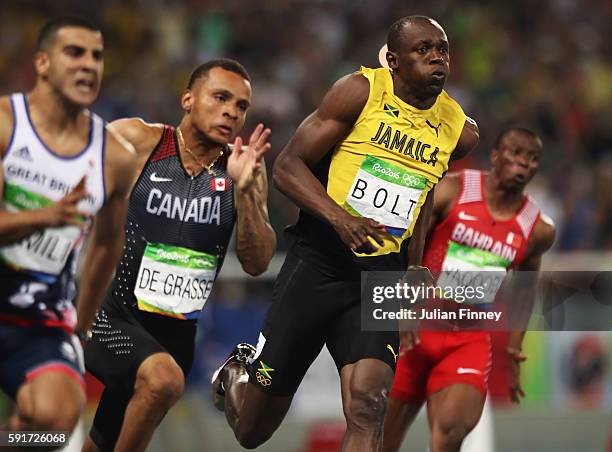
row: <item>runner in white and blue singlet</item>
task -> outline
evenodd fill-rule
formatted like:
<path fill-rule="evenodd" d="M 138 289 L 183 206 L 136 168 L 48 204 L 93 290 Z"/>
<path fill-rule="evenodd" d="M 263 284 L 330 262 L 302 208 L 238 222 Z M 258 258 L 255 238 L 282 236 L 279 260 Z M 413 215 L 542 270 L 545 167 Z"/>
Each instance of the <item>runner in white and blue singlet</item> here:
<path fill-rule="evenodd" d="M 78 340 L 72 340 L 77 322 L 74 306 L 76 262 L 80 248 L 88 232 L 92 231 L 82 279 L 81 303 L 93 305 L 108 283 L 123 244 L 120 224 L 125 214 L 126 200 L 135 161 L 131 146 L 108 130 L 103 120 L 87 109 L 97 98 L 103 67 L 103 46 L 101 33 L 89 23 L 77 18 L 60 18 L 49 22 L 40 32 L 35 63 L 37 81 L 32 91 L 0 98 L 0 183 L 2 190 L 0 209 L 0 388 L 16 401 L 16 410 L 7 427 L 12 430 L 43 430 L 72 431 L 84 406 L 82 350 Z M 92 317 L 78 320 L 85 325 L 92 322 Z"/>

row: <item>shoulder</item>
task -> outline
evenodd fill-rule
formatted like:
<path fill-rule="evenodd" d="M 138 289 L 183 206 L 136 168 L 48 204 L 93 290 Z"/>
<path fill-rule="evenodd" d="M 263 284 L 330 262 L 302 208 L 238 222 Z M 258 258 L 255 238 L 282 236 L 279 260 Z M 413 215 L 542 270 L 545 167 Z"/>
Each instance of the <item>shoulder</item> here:
<path fill-rule="evenodd" d="M 465 121 L 455 149 L 451 156 L 451 160 L 456 160 L 462 158 L 478 145 L 479 139 L 479 129 L 476 121 L 468 116 L 465 116 Z"/>
<path fill-rule="evenodd" d="M 447 211 L 461 191 L 462 181 L 462 176 L 461 172 L 457 172 L 453 173 L 450 173 L 444 176 L 436 186 L 434 194 L 434 209 L 437 211 L 443 211 L 447 213 Z"/>
<path fill-rule="evenodd" d="M 442 188 L 449 190 L 453 190 L 457 192 L 460 190 L 462 181 L 462 174 L 461 170 L 456 172 L 448 173 L 441 179 L 437 186 L 437 187 Z"/>
<path fill-rule="evenodd" d="M 10 138 L 12 134 L 14 125 L 13 110 L 9 96 L 2 96 L 0 99 L 0 155 L 3 155 L 9 143 Z"/>
<path fill-rule="evenodd" d="M 140 118 L 125 118 L 111 122 L 108 126 L 109 137 L 112 133 L 116 139 L 119 136 L 132 145 L 136 154 L 149 154 L 157 144 L 161 138 L 164 129 L 164 125 L 158 123 L 154 124 L 146 122 Z"/>
<path fill-rule="evenodd" d="M 134 146 L 123 136 L 116 132 L 116 130 L 110 125 L 106 127 L 107 139 L 107 157 L 109 160 L 118 164 L 128 164 L 136 158 Z"/>
<path fill-rule="evenodd" d="M 533 247 L 534 253 L 542 254 L 552 247 L 556 234 L 556 229 L 552 219 L 541 213 L 534 227 L 530 241 Z"/>
<path fill-rule="evenodd" d="M 444 89 L 439 96 L 439 101 L 445 108 L 450 110 L 454 113 L 462 115 L 466 115 L 458 102 Z"/>
<path fill-rule="evenodd" d="M 347 75 L 337 80 L 325 96 L 319 108 L 319 116 L 326 117 L 327 116 L 350 121 L 354 121 L 359 115 L 367 103 L 370 91 L 370 83 L 367 77 L 363 73 L 358 71 Z"/>

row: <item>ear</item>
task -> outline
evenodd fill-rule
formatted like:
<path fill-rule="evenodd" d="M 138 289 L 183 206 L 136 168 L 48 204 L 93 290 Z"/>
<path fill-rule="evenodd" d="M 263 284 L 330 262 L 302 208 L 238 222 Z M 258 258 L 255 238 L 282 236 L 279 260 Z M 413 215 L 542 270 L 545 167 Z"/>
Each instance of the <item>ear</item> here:
<path fill-rule="evenodd" d="M 181 104 L 182 108 L 186 113 L 190 113 L 193 107 L 194 97 L 192 92 L 190 89 L 186 89 L 183 93 L 181 99 Z"/>
<path fill-rule="evenodd" d="M 38 51 L 35 55 L 34 61 L 34 65 L 37 75 L 38 75 L 44 78 L 48 75 L 50 65 L 50 61 L 48 53 L 43 51 Z"/>
<path fill-rule="evenodd" d="M 394 72 L 399 68 L 398 59 L 397 55 L 395 52 L 387 51 L 386 56 L 386 60 L 389 68 Z"/>
<path fill-rule="evenodd" d="M 495 167 L 496 165 L 497 160 L 498 162 L 500 152 L 497 148 L 493 148 L 490 153 L 490 160 L 491 166 Z"/>

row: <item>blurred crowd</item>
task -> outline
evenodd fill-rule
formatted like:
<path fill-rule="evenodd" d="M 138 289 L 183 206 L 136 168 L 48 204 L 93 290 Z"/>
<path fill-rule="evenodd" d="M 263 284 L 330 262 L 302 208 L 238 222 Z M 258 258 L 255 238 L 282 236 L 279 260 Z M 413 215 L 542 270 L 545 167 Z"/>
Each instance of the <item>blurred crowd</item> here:
<path fill-rule="evenodd" d="M 545 150 L 540 174 L 530 188 L 544 211 L 556 221 L 558 228 L 556 250 L 612 249 L 612 49 L 606 43 L 612 16 L 612 2 L 605 0 L 540 0 L 536 5 L 530 0 L 461 1 L 441 0 L 425 3 L 412 0 L 264 0 L 255 1 L 227 0 L 111 0 L 91 2 L 66 1 L 3 0 L 0 6 L 0 93 L 29 89 L 34 78 L 31 60 L 39 27 L 51 16 L 69 13 L 88 17 L 102 26 L 105 34 L 106 69 L 101 96 L 94 109 L 108 120 L 128 116 L 142 116 L 145 120 L 177 124 L 181 114 L 178 99 L 194 66 L 210 58 L 226 55 L 243 62 L 253 78 L 254 102 L 243 134 L 247 134 L 260 120 L 273 129 L 273 148 L 267 160 L 269 167 L 302 119 L 315 108 L 334 80 L 362 66 L 378 66 L 377 55 L 390 24 L 404 15 L 423 14 L 436 18 L 445 28 L 451 44 L 451 76 L 446 89 L 480 125 L 481 144 L 461 166 L 487 167 L 489 149 L 500 130 L 507 125 L 522 125 L 536 130 L 544 140 Z M 274 189 L 270 198 L 270 217 L 277 232 L 296 219 L 296 208 Z"/>

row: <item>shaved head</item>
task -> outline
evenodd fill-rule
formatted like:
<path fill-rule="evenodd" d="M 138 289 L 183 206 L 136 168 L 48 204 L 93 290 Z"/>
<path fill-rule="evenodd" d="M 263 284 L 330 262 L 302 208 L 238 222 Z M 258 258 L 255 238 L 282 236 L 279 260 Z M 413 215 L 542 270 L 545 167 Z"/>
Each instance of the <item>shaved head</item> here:
<path fill-rule="evenodd" d="M 393 24 L 391 26 L 388 32 L 387 41 L 387 46 L 389 51 L 395 52 L 399 51 L 401 38 L 405 31 L 414 26 L 425 27 L 429 26 L 437 28 L 445 34 L 444 30 L 437 21 L 427 16 L 415 15 L 413 16 L 406 16 L 400 19 Z"/>

